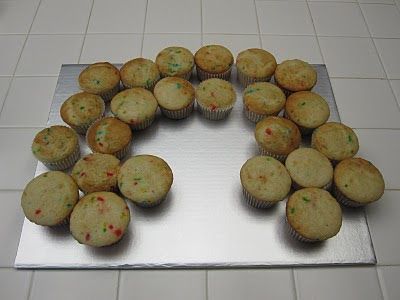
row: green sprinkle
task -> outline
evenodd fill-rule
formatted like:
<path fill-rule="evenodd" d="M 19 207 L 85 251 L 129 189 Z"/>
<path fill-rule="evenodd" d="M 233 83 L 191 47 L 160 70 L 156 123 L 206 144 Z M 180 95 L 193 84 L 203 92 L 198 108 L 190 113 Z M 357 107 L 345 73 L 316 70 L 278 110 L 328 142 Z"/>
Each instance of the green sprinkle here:
<path fill-rule="evenodd" d="M 181 50 L 176 50 L 175 53 L 181 53 Z"/>
<path fill-rule="evenodd" d="M 80 110 L 82 110 L 86 107 L 82 106 L 81 105 Z"/>
<path fill-rule="evenodd" d="M 290 211 L 293 215 L 295 212 L 295 208 L 291 208 Z"/>
<path fill-rule="evenodd" d="M 100 141 L 100 138 L 96 138 L 96 141 Z"/>
<path fill-rule="evenodd" d="M 96 135 L 100 135 L 104 133 L 104 132 L 100 130 L 101 131 L 97 131 L 96 134 Z"/>
<path fill-rule="evenodd" d="M 103 228 L 103 233 L 104 233 L 108 230 L 106 228 Z"/>
<path fill-rule="evenodd" d="M 348 184 L 345 184 L 346 189 L 348 186 Z"/>
<path fill-rule="evenodd" d="M 94 81 L 97 83 L 95 84 L 100 84 L 100 81 L 98 80 Z"/>
<path fill-rule="evenodd" d="M 65 205 L 68 207 L 69 208 L 73 207 L 72 206 L 72 204 L 69 203 Z"/>
<path fill-rule="evenodd" d="M 271 158 L 270 157 L 266 157 L 267 162 L 268 161 L 271 161 Z"/>
<path fill-rule="evenodd" d="M 310 199 L 304 196 L 303 198 L 302 196 L 303 201 L 305 202 L 309 202 L 310 200 Z"/>
<path fill-rule="evenodd" d="M 201 88 L 203 89 L 204 92 L 206 89 L 206 87 Z"/>
<path fill-rule="evenodd" d="M 149 78 L 146 82 L 146 87 L 150 87 L 152 83 L 152 82 Z"/>
<path fill-rule="evenodd" d="M 303 106 L 307 103 L 303 102 L 302 101 L 301 106 Z"/>
<path fill-rule="evenodd" d="M 136 177 L 133 179 L 138 181 L 142 179 L 143 178 L 137 177 Z"/>
<path fill-rule="evenodd" d="M 183 86 L 179 83 L 176 84 L 177 89 L 179 89 Z"/>
<path fill-rule="evenodd" d="M 256 90 L 252 88 L 248 89 L 245 93 L 245 95 L 255 92 Z"/>
<path fill-rule="evenodd" d="M 47 178 L 49 176 L 46 174 L 44 174 L 43 177 Z"/>
<path fill-rule="evenodd" d="M 351 135 L 348 135 L 348 142 L 351 143 L 352 142 L 352 138 Z"/>

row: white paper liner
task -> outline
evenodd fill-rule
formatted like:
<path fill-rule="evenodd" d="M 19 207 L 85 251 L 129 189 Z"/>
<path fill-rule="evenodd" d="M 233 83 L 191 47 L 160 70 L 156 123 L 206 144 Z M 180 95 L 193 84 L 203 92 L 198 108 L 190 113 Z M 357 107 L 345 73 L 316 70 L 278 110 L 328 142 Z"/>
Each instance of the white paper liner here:
<path fill-rule="evenodd" d="M 289 233 L 296 239 L 302 242 L 312 243 L 319 242 L 321 241 L 319 240 L 315 240 L 307 238 L 306 238 L 301 235 L 292 227 L 286 217 L 286 221 Z"/>
<path fill-rule="evenodd" d="M 272 76 L 262 77 L 256 78 L 258 77 L 252 77 L 245 75 L 238 67 L 237 69 L 237 78 L 241 85 L 245 88 L 249 85 L 256 82 L 269 82 Z"/>
<path fill-rule="evenodd" d="M 296 123 L 296 121 L 292 120 L 288 114 L 287 113 L 285 109 L 284 112 L 283 116 L 288 119 L 292 121 L 292 122 L 296 124 L 300 131 L 302 136 L 311 135 L 316 128 L 310 128 L 304 127 Z"/>
<path fill-rule="evenodd" d="M 154 207 L 157 206 L 165 200 L 166 196 L 162 198 L 155 201 L 149 202 L 138 202 L 131 200 L 129 201 L 131 201 L 137 205 L 141 207 L 148 208 Z"/>
<path fill-rule="evenodd" d="M 280 111 L 274 114 L 260 114 L 250 111 L 244 104 L 244 108 L 243 110 L 245 114 L 246 117 L 251 121 L 255 123 L 259 122 L 260 121 L 264 118 L 270 116 L 277 116 L 280 112 Z"/>
<path fill-rule="evenodd" d="M 271 207 L 277 203 L 277 202 L 259 200 L 253 196 L 242 186 L 242 191 L 247 203 L 251 206 L 255 207 L 256 208 L 267 208 Z"/>
<path fill-rule="evenodd" d="M 212 110 L 207 107 L 203 106 L 197 100 L 197 106 L 199 111 L 206 119 L 213 120 L 220 120 L 225 118 L 229 115 L 233 108 L 233 104 L 231 107 L 223 108 L 218 108 L 214 110 Z"/>
<path fill-rule="evenodd" d="M 100 116 L 96 119 L 90 123 L 83 125 L 80 126 L 70 125 L 71 128 L 75 130 L 78 134 L 83 135 L 85 135 L 88 129 L 93 123 L 102 118 L 105 114 L 105 104 L 102 100 L 102 112 Z"/>
<path fill-rule="evenodd" d="M 162 114 L 168 118 L 178 120 L 178 119 L 182 119 L 187 117 L 192 113 L 194 106 L 194 101 L 186 107 L 182 109 L 178 110 L 170 110 L 160 107 Z"/>
<path fill-rule="evenodd" d="M 200 67 L 196 66 L 196 70 L 198 79 L 201 81 L 203 81 L 212 78 L 217 78 L 229 81 L 231 74 L 232 67 L 231 67 L 226 71 L 222 73 L 210 73 L 203 70 Z"/>
<path fill-rule="evenodd" d="M 270 156 L 284 163 L 288 155 L 279 155 L 266 150 L 261 146 L 259 144 L 259 151 L 261 155 L 266 156 Z"/>
<path fill-rule="evenodd" d="M 172 75 L 174 76 L 162 74 L 161 75 L 162 78 L 169 77 L 175 77 L 182 78 L 188 81 L 189 81 L 192 74 L 192 73 L 194 66 L 191 69 L 191 70 L 184 74 L 178 75 Z"/>
<path fill-rule="evenodd" d="M 73 166 L 79 158 L 80 156 L 80 149 L 79 144 L 78 142 L 73 152 L 67 157 L 61 160 L 54 162 L 41 162 L 50 170 L 56 171 L 59 170 L 64 170 L 69 168 Z"/>
<path fill-rule="evenodd" d="M 297 190 L 305 188 L 306 187 L 304 187 L 300 185 L 292 178 L 292 185 L 293 189 Z M 330 180 L 327 184 L 321 187 L 317 187 L 328 191 L 330 191 L 330 190 L 332 186 L 332 180 Z"/>
<path fill-rule="evenodd" d="M 119 92 L 120 88 L 120 82 L 118 82 L 116 86 L 115 86 L 110 90 L 104 93 L 99 94 L 99 96 L 101 96 L 105 103 L 111 101 L 114 96 Z"/>
<path fill-rule="evenodd" d="M 348 198 L 342 193 L 340 191 L 334 183 L 333 188 L 333 193 L 336 200 L 346 206 L 351 207 L 361 207 L 366 205 L 368 203 L 364 203 L 366 204 L 356 202 Z"/>
<path fill-rule="evenodd" d="M 135 124 L 128 124 L 132 130 L 142 130 L 148 127 L 153 123 L 155 116 L 151 116 L 153 117 L 149 119 L 146 119 L 145 121 Z"/>

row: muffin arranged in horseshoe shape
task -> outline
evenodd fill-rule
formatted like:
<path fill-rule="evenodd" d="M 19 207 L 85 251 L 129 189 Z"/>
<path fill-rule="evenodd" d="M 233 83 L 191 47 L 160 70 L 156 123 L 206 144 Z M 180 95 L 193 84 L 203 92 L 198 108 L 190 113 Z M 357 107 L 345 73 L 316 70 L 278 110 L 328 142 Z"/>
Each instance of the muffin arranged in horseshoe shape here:
<path fill-rule="evenodd" d="M 121 80 L 125 88 L 141 87 L 150 90 L 152 90 L 157 82 L 160 78 L 160 74 L 157 65 L 152 61 L 148 59 L 142 58 L 137 58 L 127 62 L 122 66 L 120 71 L 121 75 Z"/>
<path fill-rule="evenodd" d="M 226 47 L 219 45 L 208 45 L 202 47 L 196 52 L 194 57 L 196 66 L 197 75 L 199 80 L 201 81 L 212 78 L 221 78 L 219 79 L 229 80 L 234 59 L 232 54 Z"/>
<path fill-rule="evenodd" d="M 173 182 L 173 174 L 171 169 L 165 161 L 157 156 L 149 155 L 138 155 L 132 157 L 125 161 L 120 170 L 118 177 L 118 185 L 122 194 L 136 204 L 143 207 L 151 207 L 160 204 L 165 198 L 170 189 Z"/>

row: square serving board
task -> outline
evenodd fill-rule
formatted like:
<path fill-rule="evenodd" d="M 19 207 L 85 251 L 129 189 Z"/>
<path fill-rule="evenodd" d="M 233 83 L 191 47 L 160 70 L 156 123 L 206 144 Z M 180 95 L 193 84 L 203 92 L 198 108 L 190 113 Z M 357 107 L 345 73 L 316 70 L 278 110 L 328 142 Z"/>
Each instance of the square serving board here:
<path fill-rule="evenodd" d="M 141 208 L 128 201 L 131 213 L 131 223 L 123 239 L 117 244 L 102 248 L 93 248 L 80 244 L 71 236 L 67 227 L 50 228 L 38 226 L 25 219 L 15 262 L 16 268 L 213 268 L 358 264 L 375 264 L 376 260 L 364 209 L 343 208 L 343 224 L 338 236 L 322 243 L 306 244 L 293 239 L 288 232 L 285 220 L 285 199 L 271 209 L 258 209 L 248 206 L 243 199 L 239 173 L 241 167 L 247 159 L 258 154 L 254 133 L 255 124 L 247 120 L 243 113 L 242 95 L 243 89 L 237 82 L 235 69 L 231 78 L 237 93 L 237 101 L 233 110 L 227 119 L 219 121 L 210 121 L 204 118 L 196 111 L 186 119 L 177 121 L 167 119 L 158 112 L 155 122 L 148 129 L 134 133 L 131 155 L 150 154 L 159 156 L 168 162 L 173 171 L 174 181 L 166 200 L 160 206 L 149 209 Z M 62 65 L 47 125 L 64 124 L 58 112 L 62 103 L 70 96 L 79 91 L 77 80 L 79 73 L 88 65 Z M 313 90 L 323 96 L 327 101 L 331 110 L 330 121 L 340 121 L 329 78 L 325 65 L 313 65 L 318 74 L 318 82 Z M 80 142 L 82 155 L 91 153 L 82 136 Z M 36 171 L 36 175 L 47 171 L 45 166 L 39 162 Z M 193 74 L 191 81 L 196 87 L 198 83 Z M 303 146 L 309 146 L 309 140 L 303 140 Z"/>

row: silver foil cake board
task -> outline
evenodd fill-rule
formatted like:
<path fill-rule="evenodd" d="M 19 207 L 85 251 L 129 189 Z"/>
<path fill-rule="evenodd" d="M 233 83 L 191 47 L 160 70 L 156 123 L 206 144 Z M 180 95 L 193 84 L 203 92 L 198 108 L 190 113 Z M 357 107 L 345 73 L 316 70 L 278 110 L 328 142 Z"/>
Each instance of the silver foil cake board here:
<path fill-rule="evenodd" d="M 163 118 L 159 112 L 153 125 L 142 132 L 134 132 L 132 154 L 151 154 L 159 156 L 167 161 L 174 173 L 174 182 L 166 201 L 156 208 L 148 209 L 141 208 L 128 201 L 132 217 L 130 226 L 122 240 L 113 246 L 101 248 L 94 248 L 79 244 L 69 233 L 68 227 L 49 228 L 38 226 L 25 219 L 15 262 L 16 268 L 194 268 L 291 266 L 357 264 L 375 264 L 376 260 L 364 210 L 343 208 L 343 225 L 337 236 L 325 242 L 314 244 L 306 244 L 295 240 L 289 235 L 285 221 L 285 200 L 272 208 L 263 210 L 249 207 L 243 199 L 239 175 L 240 168 L 247 159 L 259 153 L 254 137 L 254 124 L 247 120 L 243 113 L 242 96 L 243 89 L 237 84 L 235 69 L 230 80 L 235 86 L 238 98 L 235 107 L 227 119 L 219 121 L 206 120 L 196 111 L 187 119 L 176 121 Z M 61 103 L 78 90 L 77 79 L 80 72 L 87 65 L 62 65 L 47 125 L 63 124 L 59 114 Z M 325 65 L 314 65 L 318 73 L 318 82 L 314 90 L 328 101 L 331 111 L 330 121 L 340 121 Z M 35 175 L 42 173 L 47 169 L 39 162 Z M 81 137 L 82 155 L 90 152 Z M 193 79 L 193 84 L 198 85 L 197 81 Z M 304 141 L 305 147 L 310 141 Z"/>

